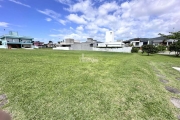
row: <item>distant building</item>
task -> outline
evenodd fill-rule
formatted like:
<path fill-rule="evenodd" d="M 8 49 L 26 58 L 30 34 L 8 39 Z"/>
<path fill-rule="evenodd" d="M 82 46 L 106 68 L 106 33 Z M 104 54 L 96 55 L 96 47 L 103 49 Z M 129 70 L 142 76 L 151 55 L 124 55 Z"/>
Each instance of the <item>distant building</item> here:
<path fill-rule="evenodd" d="M 18 32 L 16 32 L 10 31 L 8 35 L 4 35 L 0 36 L 0 39 L 1 43 L 0 48 L 5 48 L 5 49 L 9 48 L 7 49 L 16 48 L 32 48 L 32 40 L 35 38 L 24 36 L 20 36 L 19 37 Z"/>
<path fill-rule="evenodd" d="M 96 40 L 93 40 L 93 38 L 87 38 L 87 41 L 85 42 L 80 43 L 76 43 L 70 46 L 72 47 L 69 49 L 74 50 L 85 50 L 92 51 L 94 47 L 97 47 L 98 43 L 101 43 Z"/>
<path fill-rule="evenodd" d="M 166 40 L 166 38 L 162 37 L 158 37 L 154 38 L 136 38 L 124 41 L 122 42 L 125 43 L 125 46 L 131 46 L 141 48 L 142 45 L 148 45 L 149 44 L 157 46 L 160 45 L 168 46 L 172 44 L 172 43 L 178 41 L 176 40 L 171 40 L 173 39 Z"/>
<path fill-rule="evenodd" d="M 114 32 L 112 31 L 107 31 L 106 34 L 105 39 L 106 39 L 104 43 L 98 43 L 97 47 L 100 48 L 120 48 L 124 47 L 124 43 L 120 40 L 117 40 L 117 42 L 114 42 Z"/>
<path fill-rule="evenodd" d="M 43 47 L 44 43 L 45 42 L 35 41 L 33 43 L 34 47 L 41 48 Z"/>
<path fill-rule="evenodd" d="M 90 51 L 93 50 L 93 47 L 97 47 L 97 46 L 99 42 L 97 40 L 93 40 L 93 38 L 87 38 L 87 40 L 88 41 L 84 42 L 81 43 L 77 41 L 74 41 L 74 39 L 67 38 L 69 39 L 65 39 L 65 40 L 60 42 L 60 44 L 57 44 L 55 49 L 54 47 L 54 50 L 86 50 Z"/>
<path fill-rule="evenodd" d="M 109 43 L 110 42 L 114 42 L 114 32 L 112 31 L 107 31 L 106 34 L 105 39 L 107 40 L 105 42 Z"/>

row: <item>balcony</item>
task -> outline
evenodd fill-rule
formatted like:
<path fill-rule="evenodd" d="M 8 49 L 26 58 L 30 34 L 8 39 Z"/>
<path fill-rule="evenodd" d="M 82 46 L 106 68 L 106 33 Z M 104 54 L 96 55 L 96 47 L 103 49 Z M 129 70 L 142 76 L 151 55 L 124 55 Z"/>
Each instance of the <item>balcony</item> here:
<path fill-rule="evenodd" d="M 7 43 L 18 44 L 32 44 L 32 42 L 30 41 L 25 41 L 13 40 L 7 40 Z"/>

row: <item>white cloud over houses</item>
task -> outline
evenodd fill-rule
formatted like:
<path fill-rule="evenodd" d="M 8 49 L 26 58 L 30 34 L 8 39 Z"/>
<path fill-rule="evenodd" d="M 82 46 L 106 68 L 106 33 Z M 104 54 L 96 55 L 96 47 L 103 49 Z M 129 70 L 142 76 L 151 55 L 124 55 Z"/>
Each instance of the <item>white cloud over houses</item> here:
<path fill-rule="evenodd" d="M 115 39 L 128 39 L 136 37 L 157 37 L 159 33 L 167 33 L 171 31 L 175 30 L 176 31 L 180 30 L 180 9 L 179 4 L 180 6 L 180 0 L 168 0 L 170 1 L 162 0 L 136 0 L 126 1 L 118 2 L 120 1 L 94 0 L 79 0 L 75 2 L 72 0 L 55 0 L 61 3 L 68 5 L 63 9 L 70 13 L 64 17 L 76 25 L 75 29 L 69 33 L 69 37 L 70 37 L 76 34 L 83 37 L 79 37 L 80 40 L 85 37 L 82 36 L 95 37 L 100 39 L 104 39 L 103 35 L 104 35 L 105 31 L 109 30 L 113 30 L 115 33 Z M 64 36 L 68 36 L 68 32 L 67 34 Z"/>
<path fill-rule="evenodd" d="M 49 22 L 52 21 L 52 20 L 53 19 L 49 18 L 44 19 Z"/>
<path fill-rule="evenodd" d="M 58 13 L 54 11 L 49 9 L 44 9 L 46 10 L 37 10 L 38 12 L 48 16 L 60 23 L 64 25 L 65 25 L 66 21 L 61 19 L 60 18 L 61 15 Z M 50 20 L 49 18 L 48 20 Z"/>
<path fill-rule="evenodd" d="M 5 22 L 0 22 L 0 27 L 8 27 L 9 23 Z"/>
<path fill-rule="evenodd" d="M 71 14 L 67 16 L 67 19 L 78 24 L 85 24 L 88 23 L 84 20 L 83 16 L 79 16 L 76 14 Z"/>
<path fill-rule="evenodd" d="M 8 0 L 15 3 L 26 7 L 31 8 L 31 6 L 23 3 L 16 0 Z"/>
<path fill-rule="evenodd" d="M 83 29 L 85 28 L 81 25 L 77 27 L 76 30 L 81 31 L 85 30 Z"/>

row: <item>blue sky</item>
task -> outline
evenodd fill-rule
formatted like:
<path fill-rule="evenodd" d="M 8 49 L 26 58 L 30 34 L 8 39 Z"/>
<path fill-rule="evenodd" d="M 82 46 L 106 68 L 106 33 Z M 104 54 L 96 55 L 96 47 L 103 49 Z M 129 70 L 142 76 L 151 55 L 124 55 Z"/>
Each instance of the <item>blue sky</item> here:
<path fill-rule="evenodd" d="M 180 0 L 172 0 L 168 1 L 164 0 L 127 0 L 129 1 L 119 0 L 115 1 L 111 0 L 0 0 L 0 35 L 7 33 L 12 30 L 13 31 L 18 31 L 20 36 L 21 35 L 34 37 L 36 41 L 37 40 L 47 42 L 52 39 L 55 42 L 62 40 L 66 38 L 74 38 L 75 40 L 84 41 L 89 37 L 93 38 L 100 41 L 104 41 L 105 37 L 105 32 L 112 29 L 115 33 L 115 40 L 124 40 L 136 37 L 157 37 L 159 33 L 166 33 L 166 34 L 170 31 L 180 31 L 180 24 Z"/>

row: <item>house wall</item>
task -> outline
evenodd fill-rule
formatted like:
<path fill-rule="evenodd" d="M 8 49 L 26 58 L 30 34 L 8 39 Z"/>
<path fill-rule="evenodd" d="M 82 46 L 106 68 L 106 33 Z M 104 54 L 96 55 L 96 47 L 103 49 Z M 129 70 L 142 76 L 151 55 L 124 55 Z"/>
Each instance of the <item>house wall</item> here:
<path fill-rule="evenodd" d="M 31 44 L 24 44 L 22 45 L 24 48 L 28 47 L 26 48 L 31 48 L 32 47 Z"/>
<path fill-rule="evenodd" d="M 136 41 L 132 41 L 131 44 L 133 44 L 134 47 L 141 47 L 143 44 L 143 42 Z M 136 43 L 139 43 L 139 45 L 136 45 Z"/>
<path fill-rule="evenodd" d="M 25 43 L 32 43 L 32 40 L 21 39 L 23 40 L 20 42 Z"/>
<path fill-rule="evenodd" d="M 16 39 L 8 38 L 6 39 L 8 43 L 9 42 L 19 43 L 19 39 Z"/>
<path fill-rule="evenodd" d="M 2 39 L 0 39 L 1 42 L 2 40 L 2 45 L 0 45 L 0 48 L 6 49 L 7 47 L 7 41 Z"/>
<path fill-rule="evenodd" d="M 65 39 L 64 43 L 74 43 L 74 39 Z"/>
<path fill-rule="evenodd" d="M 100 51 L 113 52 L 118 52 L 131 53 L 131 51 L 132 47 L 124 47 L 122 48 L 93 48 L 93 51 Z"/>

